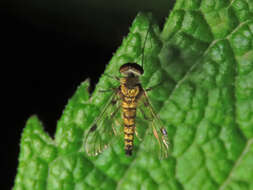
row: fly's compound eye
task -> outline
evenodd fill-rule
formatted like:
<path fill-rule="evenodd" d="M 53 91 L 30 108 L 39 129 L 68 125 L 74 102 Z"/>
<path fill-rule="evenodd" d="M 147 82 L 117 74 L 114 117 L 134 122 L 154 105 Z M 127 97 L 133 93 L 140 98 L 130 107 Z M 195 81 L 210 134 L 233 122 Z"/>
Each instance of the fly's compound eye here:
<path fill-rule="evenodd" d="M 119 70 L 120 72 L 121 73 L 125 75 L 133 74 L 139 76 L 143 74 L 143 72 L 144 72 L 142 67 L 136 63 L 127 63 L 123 65 L 122 65 Z"/>

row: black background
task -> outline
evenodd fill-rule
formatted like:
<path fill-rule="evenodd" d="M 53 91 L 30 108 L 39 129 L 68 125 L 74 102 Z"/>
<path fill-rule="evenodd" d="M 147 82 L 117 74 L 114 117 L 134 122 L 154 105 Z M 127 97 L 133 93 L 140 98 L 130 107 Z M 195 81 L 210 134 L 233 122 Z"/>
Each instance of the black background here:
<path fill-rule="evenodd" d="M 69 1 L 59 0 L 20 0 L 18 1 L 1 1 L 0 21 L 1 67 L 1 81 L 2 107 L 3 113 L 1 129 L 2 133 L 1 138 L 3 147 L 1 155 L 4 160 L 2 161 L 6 180 L 1 179 L 1 189 L 11 189 L 13 184 L 18 162 L 19 144 L 21 133 L 28 117 L 34 114 L 38 116 L 43 123 L 46 130 L 52 137 L 55 131 L 56 121 L 60 118 L 62 111 L 68 100 L 73 94 L 77 86 L 87 78 L 91 79 L 92 89 L 103 72 L 106 65 L 121 42 L 123 37 L 127 35 L 128 29 L 136 15 L 140 11 L 151 11 L 157 18 L 162 26 L 172 6 L 173 2 L 163 0 L 149 1 L 141 0 L 137 1 L 133 0 L 124 1 L 112 0 L 105 1 L 99 0 L 73 0 Z"/>

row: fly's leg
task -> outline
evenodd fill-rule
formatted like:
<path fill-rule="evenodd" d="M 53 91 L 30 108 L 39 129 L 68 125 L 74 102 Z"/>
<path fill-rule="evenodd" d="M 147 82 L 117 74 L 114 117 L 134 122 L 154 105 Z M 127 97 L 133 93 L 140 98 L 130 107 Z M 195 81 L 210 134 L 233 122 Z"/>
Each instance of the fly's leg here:
<path fill-rule="evenodd" d="M 116 114 L 120 108 L 120 106 L 118 106 L 116 110 L 112 113 L 111 114 L 111 118 L 113 118 Z M 115 128 L 114 127 L 113 125 L 112 127 L 113 131 L 116 136 L 117 134 L 117 132 Z M 116 121 L 118 122 L 117 119 Z"/>
<path fill-rule="evenodd" d="M 118 91 L 118 88 L 117 87 L 113 87 L 115 88 L 103 89 L 99 90 L 100 94 L 101 93 L 107 92 Z M 119 77 L 110 75 L 111 74 L 104 73 L 104 75 L 115 80 L 120 81 L 120 78 Z"/>
<path fill-rule="evenodd" d="M 117 91 L 119 89 L 117 88 L 111 88 L 107 89 L 101 89 L 97 92 L 101 93 L 108 92 Z"/>
<path fill-rule="evenodd" d="M 162 134 L 162 139 L 163 143 L 166 147 L 168 150 L 169 146 L 169 143 L 167 130 L 165 128 L 161 128 L 160 130 Z"/>
<path fill-rule="evenodd" d="M 119 120 L 115 118 L 115 116 L 118 112 L 121 107 L 121 105 L 119 104 L 116 109 L 117 110 L 113 110 L 115 111 L 111 113 L 111 118 L 113 118 L 118 122 L 116 123 L 120 123 L 117 121 Z M 114 126 L 112 126 L 113 131 L 115 135 L 118 135 L 118 133 Z M 111 103 L 114 105 L 118 102 L 118 99 L 114 99 L 114 101 L 113 99 Z"/>
<path fill-rule="evenodd" d="M 139 141 L 142 141 L 143 140 L 138 134 L 137 130 L 133 130 L 135 131 L 135 134 Z"/>
<path fill-rule="evenodd" d="M 114 89 L 107 89 L 105 90 L 101 90 L 97 91 L 100 93 L 109 92 L 110 92 Z"/>
<path fill-rule="evenodd" d="M 139 108 L 145 120 L 149 121 L 153 121 L 149 118 L 148 118 L 146 114 L 142 108 L 141 107 Z M 146 103 L 145 101 L 145 106 L 147 106 Z"/>
<path fill-rule="evenodd" d="M 120 131 L 119 130 L 117 131 L 115 127 L 112 127 L 115 135 L 119 135 Z M 118 126 L 123 126 L 122 121 L 121 123 L 119 119 L 115 119 Z"/>
<path fill-rule="evenodd" d="M 120 81 L 120 78 L 119 77 L 110 75 L 111 74 L 104 73 L 104 75 L 115 80 Z"/>
<path fill-rule="evenodd" d="M 146 89 L 144 90 L 147 92 L 153 90 L 155 88 L 156 88 L 161 85 L 161 82 L 157 84 Z"/>
<path fill-rule="evenodd" d="M 168 135 L 167 130 L 163 127 L 160 128 L 160 132 L 162 135 L 162 139 L 163 143 L 166 147 L 167 149 L 169 145 Z M 156 119 L 160 120 L 155 113 L 151 104 L 148 99 L 146 92 L 144 90 L 145 102 L 144 100 L 144 105 L 149 108 L 152 114 Z M 154 132 L 155 137 L 156 136 L 157 132 L 156 133 L 156 135 Z M 154 131 L 156 131 L 155 129 Z"/>

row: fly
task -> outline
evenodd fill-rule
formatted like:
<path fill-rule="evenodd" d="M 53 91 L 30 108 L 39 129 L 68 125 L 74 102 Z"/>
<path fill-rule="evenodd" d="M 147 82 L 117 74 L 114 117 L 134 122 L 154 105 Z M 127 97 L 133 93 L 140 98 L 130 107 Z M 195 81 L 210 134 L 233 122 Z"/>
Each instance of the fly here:
<path fill-rule="evenodd" d="M 85 148 L 88 155 L 96 155 L 101 152 L 110 145 L 113 144 L 114 136 L 124 136 L 124 147 L 126 156 L 131 156 L 133 151 L 135 134 L 138 137 L 137 129 L 141 127 L 136 125 L 136 117 L 142 114 L 149 124 L 147 129 L 148 133 L 147 142 L 149 145 L 143 148 L 147 150 L 152 148 L 152 152 L 158 152 L 160 157 L 167 157 L 169 144 L 166 129 L 162 125 L 150 102 L 146 91 L 141 84 L 139 78 L 144 72 L 143 67 L 135 63 L 126 63 L 120 67 L 119 71 L 122 76 L 121 78 L 117 78 L 120 84 L 117 88 L 113 88 L 113 93 L 108 102 L 104 107 L 100 114 L 91 126 L 85 138 Z M 147 32 L 144 43 L 144 47 L 147 38 L 148 33 Z M 122 120 L 116 120 L 121 116 Z M 152 132 L 152 136 L 148 135 Z M 156 138 L 156 142 L 152 140 Z M 144 48 L 143 49 L 143 54 L 144 56 Z M 142 64 L 143 62 L 143 57 L 142 58 Z"/>

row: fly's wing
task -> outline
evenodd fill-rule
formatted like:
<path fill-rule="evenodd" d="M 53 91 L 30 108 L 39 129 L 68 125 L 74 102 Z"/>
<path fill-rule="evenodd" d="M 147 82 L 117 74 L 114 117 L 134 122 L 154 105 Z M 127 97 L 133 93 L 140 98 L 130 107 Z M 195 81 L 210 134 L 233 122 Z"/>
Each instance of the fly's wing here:
<path fill-rule="evenodd" d="M 84 143 L 85 149 L 88 155 L 91 156 L 95 156 L 101 152 L 111 144 L 115 139 L 114 137 L 120 134 L 122 130 L 120 130 L 120 124 L 117 118 L 121 117 L 120 116 L 120 102 L 118 98 L 117 91 L 115 91 L 104 107 L 100 114 L 93 123 L 90 127 L 88 131 L 85 136 Z"/>
<path fill-rule="evenodd" d="M 166 130 L 158 116 L 155 112 L 150 102 L 146 92 L 143 89 L 144 93 L 142 97 L 141 97 L 139 106 L 138 111 L 143 117 L 148 125 L 148 127 L 145 132 L 145 136 L 143 138 L 143 143 L 141 143 L 140 149 L 152 155 L 156 154 L 159 158 L 163 159 L 169 156 L 169 142 Z M 137 130 L 138 132 L 138 127 L 140 128 L 141 126 L 137 126 Z"/>

